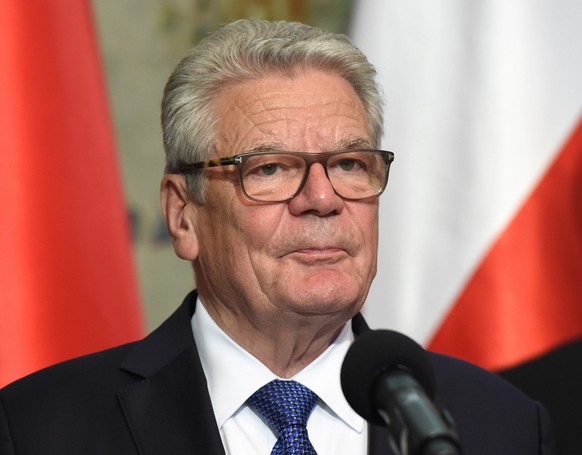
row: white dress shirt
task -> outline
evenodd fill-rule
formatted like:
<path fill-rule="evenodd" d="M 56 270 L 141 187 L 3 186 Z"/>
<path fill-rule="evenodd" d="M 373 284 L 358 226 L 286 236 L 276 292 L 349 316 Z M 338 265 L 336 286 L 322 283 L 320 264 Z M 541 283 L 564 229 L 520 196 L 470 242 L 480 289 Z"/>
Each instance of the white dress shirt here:
<path fill-rule="evenodd" d="M 278 437 L 245 402 L 259 388 L 278 377 L 253 356 L 233 341 L 212 319 L 199 299 L 192 322 L 194 336 L 208 385 L 211 400 L 220 433 L 227 455 L 269 455 Z M 307 423 L 309 437 L 318 455 L 365 455 L 367 451 L 367 426 L 364 420 L 350 408 L 341 390 L 340 371 L 343 359 L 354 338 L 350 321 L 324 353 L 292 378 L 314 391 L 320 398 Z"/>

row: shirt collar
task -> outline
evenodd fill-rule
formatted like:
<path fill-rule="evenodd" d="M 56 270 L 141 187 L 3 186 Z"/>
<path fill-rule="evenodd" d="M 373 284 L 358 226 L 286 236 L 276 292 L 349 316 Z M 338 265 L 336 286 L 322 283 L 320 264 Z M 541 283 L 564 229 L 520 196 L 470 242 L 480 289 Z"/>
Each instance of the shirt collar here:
<path fill-rule="evenodd" d="M 318 395 L 325 407 L 357 432 L 361 432 L 364 427 L 364 419 L 357 414 L 350 406 L 345 398 L 341 387 L 340 372 L 343 360 L 350 346 L 354 340 L 354 336 L 350 319 L 345 325 L 340 333 L 332 343 L 321 355 L 305 368 L 292 378 L 308 387 Z"/>
<path fill-rule="evenodd" d="M 259 388 L 278 377 L 259 361 L 235 342 L 215 323 L 206 310 L 199 298 L 191 323 L 199 355 L 207 380 L 209 392 L 218 427 L 222 428 L 223 424 L 243 406 L 248 398 Z M 319 396 L 325 407 L 357 432 L 361 432 L 364 427 L 364 421 L 348 404 L 341 389 L 340 376 L 341 365 L 346 353 L 354 338 L 350 320 L 331 345 L 314 361 L 292 378 L 314 391 Z"/>

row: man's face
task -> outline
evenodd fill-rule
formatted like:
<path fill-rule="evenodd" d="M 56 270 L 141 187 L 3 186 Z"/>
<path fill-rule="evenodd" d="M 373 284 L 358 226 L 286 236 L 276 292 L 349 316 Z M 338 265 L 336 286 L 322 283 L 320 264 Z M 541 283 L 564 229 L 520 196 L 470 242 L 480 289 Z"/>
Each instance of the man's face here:
<path fill-rule="evenodd" d="M 271 318 L 295 315 L 333 314 L 348 319 L 361 308 L 376 271 L 378 200 L 346 201 L 336 195 L 320 164 L 313 164 L 305 187 L 293 200 L 276 203 L 261 203 L 248 200 L 243 194 L 235 166 L 207 169 L 208 182 L 205 205 L 196 205 L 193 216 L 199 251 L 195 264 L 197 286 L 204 301 L 236 315 L 243 313 L 250 321 L 271 314 Z M 353 147 L 370 147 L 370 134 L 361 102 L 349 84 L 338 76 L 310 70 L 293 79 L 275 76 L 231 85 L 224 89 L 214 106 L 218 121 L 215 156 L 227 156 L 246 152 L 263 146 L 292 151 L 322 152 L 346 148 L 346 144 L 358 144 Z"/>

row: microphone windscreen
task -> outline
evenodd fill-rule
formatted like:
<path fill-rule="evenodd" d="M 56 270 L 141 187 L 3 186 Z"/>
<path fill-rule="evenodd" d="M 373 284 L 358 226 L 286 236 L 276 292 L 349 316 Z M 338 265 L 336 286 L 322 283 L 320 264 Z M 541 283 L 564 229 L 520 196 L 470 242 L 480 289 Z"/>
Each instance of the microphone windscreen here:
<path fill-rule="evenodd" d="M 434 374 L 426 351 L 412 339 L 400 333 L 388 330 L 370 330 L 357 337 L 355 341 L 349 349 L 343 362 L 340 375 L 342 390 L 349 404 L 360 416 L 373 423 L 384 424 L 373 403 L 373 393 L 376 380 L 383 374 L 395 370 L 406 371 L 420 384 L 429 398 L 434 398 Z"/>

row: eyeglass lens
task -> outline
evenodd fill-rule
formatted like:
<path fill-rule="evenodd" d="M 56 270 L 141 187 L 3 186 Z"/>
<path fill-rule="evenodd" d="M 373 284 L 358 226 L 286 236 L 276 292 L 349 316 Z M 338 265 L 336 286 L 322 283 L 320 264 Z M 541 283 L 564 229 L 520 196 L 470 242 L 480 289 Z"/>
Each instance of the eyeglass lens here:
<path fill-rule="evenodd" d="M 241 172 L 243 187 L 248 196 L 260 201 L 281 201 L 289 199 L 296 195 L 307 177 L 308 164 L 305 157 L 294 154 L 275 153 L 250 155 L 245 156 Z M 329 155 L 322 159 L 314 158 L 309 162 L 325 162 L 326 173 L 336 193 L 347 199 L 360 199 L 373 196 L 379 193 L 385 185 L 389 163 L 381 152 L 367 151 L 350 151 Z"/>

